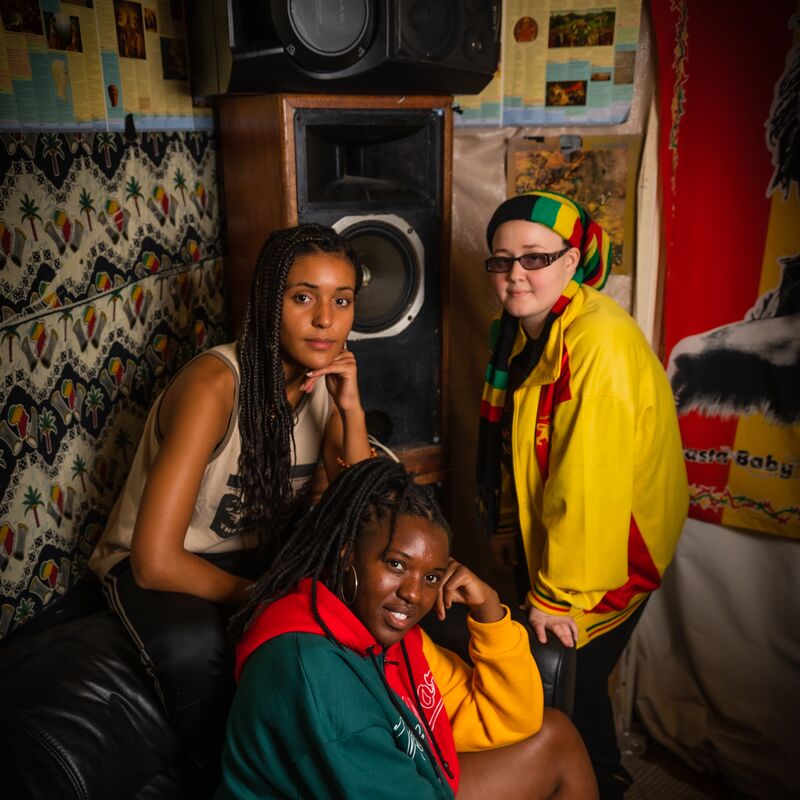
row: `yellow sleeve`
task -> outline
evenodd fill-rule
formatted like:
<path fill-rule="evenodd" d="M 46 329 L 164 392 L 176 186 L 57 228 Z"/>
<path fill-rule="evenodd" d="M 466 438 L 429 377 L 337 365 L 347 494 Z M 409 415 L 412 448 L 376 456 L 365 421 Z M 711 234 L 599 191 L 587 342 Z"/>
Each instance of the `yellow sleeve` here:
<path fill-rule="evenodd" d="M 452 726 L 456 750 L 460 752 L 472 752 L 506 746 L 527 739 L 541 728 L 543 715 L 543 692 L 541 680 L 530 649 L 528 634 L 522 626 L 511 619 L 508 608 L 504 607 L 505 618 L 493 623 L 480 623 L 468 617 L 470 635 L 470 656 L 475 666 L 470 667 L 454 653 L 438 646 L 423 632 L 423 650 L 437 685 L 442 694 L 445 708 Z"/>
<path fill-rule="evenodd" d="M 623 585 L 628 577 L 628 544 L 633 494 L 633 476 L 635 428 L 632 404 L 616 398 L 596 395 L 569 400 L 559 405 L 555 415 L 548 479 L 544 489 L 542 519 L 547 535 L 539 571 L 528 598 L 534 606 L 550 614 L 569 614 L 572 608 L 588 610 L 594 607 L 607 591 Z"/>

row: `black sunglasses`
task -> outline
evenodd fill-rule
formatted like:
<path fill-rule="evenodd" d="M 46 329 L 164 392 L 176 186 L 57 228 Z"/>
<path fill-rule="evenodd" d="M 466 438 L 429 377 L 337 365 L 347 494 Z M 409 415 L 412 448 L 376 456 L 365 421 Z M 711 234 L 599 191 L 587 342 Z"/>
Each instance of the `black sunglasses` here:
<path fill-rule="evenodd" d="M 485 263 L 485 267 L 488 272 L 495 273 L 502 273 L 509 272 L 512 268 L 515 261 L 519 261 L 524 270 L 531 271 L 541 269 L 548 266 L 568 252 L 571 248 L 571 245 L 567 245 L 564 249 L 553 253 L 529 253 L 514 257 L 510 256 L 492 256 L 486 259 Z"/>

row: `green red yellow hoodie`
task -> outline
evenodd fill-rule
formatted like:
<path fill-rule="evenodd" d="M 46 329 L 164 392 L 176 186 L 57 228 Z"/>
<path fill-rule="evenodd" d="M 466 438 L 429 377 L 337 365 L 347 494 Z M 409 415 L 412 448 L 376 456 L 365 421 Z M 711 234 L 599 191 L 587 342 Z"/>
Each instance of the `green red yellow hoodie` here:
<path fill-rule="evenodd" d="M 317 584 L 317 611 L 337 641 L 327 636 L 312 609 L 312 581 L 307 578 L 291 593 L 266 607 L 237 648 L 236 667 L 239 684 L 229 720 L 217 800 L 284 797 L 321 798 L 406 798 L 453 798 L 458 786 L 458 752 L 504 746 L 529 737 L 540 728 L 543 708 L 541 682 L 529 648 L 527 632 L 507 615 L 500 622 L 483 624 L 470 619 L 472 668 L 451 652 L 438 647 L 416 626 L 399 643 L 388 648 L 379 645 L 351 610 L 321 584 Z"/>

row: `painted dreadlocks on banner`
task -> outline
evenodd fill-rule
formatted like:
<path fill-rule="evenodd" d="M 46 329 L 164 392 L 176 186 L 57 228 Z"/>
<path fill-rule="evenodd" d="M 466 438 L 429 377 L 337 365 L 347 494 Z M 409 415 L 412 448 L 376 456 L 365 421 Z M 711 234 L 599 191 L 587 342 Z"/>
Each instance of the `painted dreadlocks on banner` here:
<path fill-rule="evenodd" d="M 691 495 L 690 515 L 696 519 L 800 538 L 800 215 L 800 15 L 796 0 L 759 4 L 695 3 L 661 0 L 652 7 L 662 69 L 660 75 L 662 133 L 660 156 L 663 177 L 666 245 L 665 342 L 669 374 L 678 407 Z M 735 43 L 759 48 L 758 58 L 742 59 Z"/>

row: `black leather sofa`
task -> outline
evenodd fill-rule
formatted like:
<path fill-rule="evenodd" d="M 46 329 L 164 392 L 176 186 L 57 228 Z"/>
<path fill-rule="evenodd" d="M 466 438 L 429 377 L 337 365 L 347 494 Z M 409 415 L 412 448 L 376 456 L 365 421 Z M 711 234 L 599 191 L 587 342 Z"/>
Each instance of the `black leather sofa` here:
<path fill-rule="evenodd" d="M 60 607 L 49 611 L 0 647 L 0 750 L 3 766 L 0 776 L 0 796 L 6 800 L 158 800 L 188 798 L 181 775 L 181 747 L 161 708 L 160 702 L 146 675 L 136 649 L 113 613 L 105 609 L 98 587 L 86 583 L 66 596 Z M 545 703 L 571 714 L 574 685 L 575 653 L 554 640 L 542 645 L 532 640 L 532 646 L 545 689 Z M 427 619 L 424 626 L 436 641 L 466 656 L 465 625 L 454 625 L 452 616 L 449 624 Z"/>

